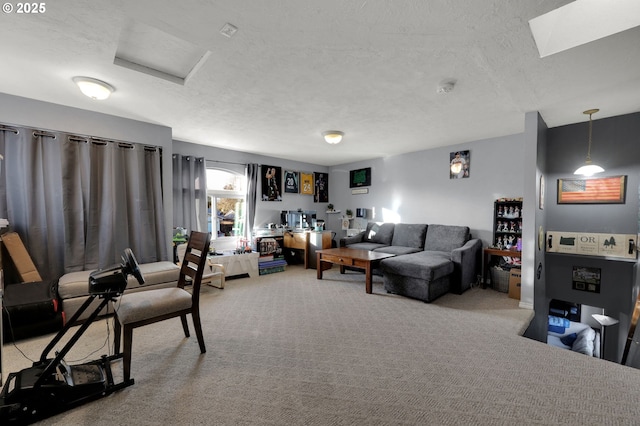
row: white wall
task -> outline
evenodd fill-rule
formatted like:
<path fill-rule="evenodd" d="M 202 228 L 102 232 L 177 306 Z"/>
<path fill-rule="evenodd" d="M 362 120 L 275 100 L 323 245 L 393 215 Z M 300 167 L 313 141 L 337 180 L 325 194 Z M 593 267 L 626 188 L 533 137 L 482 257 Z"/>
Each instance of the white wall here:
<path fill-rule="evenodd" d="M 524 192 L 523 162 L 524 140 L 523 134 L 480 140 L 458 145 L 439 148 L 355 163 L 330 167 L 330 198 L 337 208 L 343 212 L 347 209 L 366 208 L 376 215 L 368 220 L 469 226 L 474 237 L 482 239 L 485 247 L 491 244 L 493 233 L 493 217 L 494 201 L 501 197 L 522 197 Z M 469 179 L 449 179 L 449 154 L 459 150 L 470 150 L 471 162 Z M 349 186 L 349 170 L 372 167 L 372 182 L 368 194 L 352 195 Z M 335 229 L 339 229 L 339 221 L 337 217 L 328 224 Z"/>

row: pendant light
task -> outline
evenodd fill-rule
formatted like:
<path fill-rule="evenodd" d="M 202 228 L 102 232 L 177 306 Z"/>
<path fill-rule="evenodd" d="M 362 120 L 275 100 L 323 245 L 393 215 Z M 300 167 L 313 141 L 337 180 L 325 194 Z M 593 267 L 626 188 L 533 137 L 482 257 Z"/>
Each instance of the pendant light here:
<path fill-rule="evenodd" d="M 594 174 L 604 172 L 603 168 L 597 165 L 592 163 L 591 157 L 590 155 L 591 151 L 592 135 L 592 115 L 598 112 L 600 109 L 590 109 L 583 112 L 583 114 L 589 115 L 589 127 L 588 146 L 588 150 L 586 160 L 584 165 L 577 169 L 574 173 L 575 175 L 591 176 Z"/>

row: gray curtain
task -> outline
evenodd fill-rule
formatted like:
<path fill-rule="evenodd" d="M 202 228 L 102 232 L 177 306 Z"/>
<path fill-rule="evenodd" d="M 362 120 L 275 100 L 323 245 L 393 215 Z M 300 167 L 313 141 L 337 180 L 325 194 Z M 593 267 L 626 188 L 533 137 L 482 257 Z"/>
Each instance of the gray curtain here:
<path fill-rule="evenodd" d="M 256 208 L 257 192 L 258 176 L 259 164 L 251 163 L 246 165 L 247 191 L 247 216 L 246 237 L 250 239 L 254 225 L 255 219 Z"/>
<path fill-rule="evenodd" d="M 120 256 L 125 248 L 130 247 L 140 263 L 144 263 L 168 259 L 161 185 L 161 150 L 154 147 L 94 140 L 58 132 L 52 133 L 20 128 L 18 134 L 0 130 L 0 152 L 5 156 L 0 174 L 0 216 L 8 218 L 11 228 L 20 235 L 43 279 L 55 279 L 68 272 L 103 268 L 120 262 Z"/>
<path fill-rule="evenodd" d="M 191 156 L 183 156 L 179 154 L 173 154 L 172 158 L 173 170 L 173 227 L 182 227 L 189 231 L 207 232 L 207 210 L 206 177 L 206 164 L 204 158 L 198 158 Z"/>

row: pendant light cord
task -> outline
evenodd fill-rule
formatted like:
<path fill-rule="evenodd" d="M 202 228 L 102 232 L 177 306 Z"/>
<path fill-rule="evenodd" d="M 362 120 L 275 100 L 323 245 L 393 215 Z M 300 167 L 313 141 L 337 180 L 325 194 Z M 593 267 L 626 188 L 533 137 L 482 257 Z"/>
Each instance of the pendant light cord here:
<path fill-rule="evenodd" d="M 590 154 L 591 150 L 592 138 L 592 114 L 594 113 L 590 113 L 589 116 L 589 129 L 588 144 L 588 148 L 587 157 L 586 159 L 587 163 L 591 163 L 591 159 Z"/>

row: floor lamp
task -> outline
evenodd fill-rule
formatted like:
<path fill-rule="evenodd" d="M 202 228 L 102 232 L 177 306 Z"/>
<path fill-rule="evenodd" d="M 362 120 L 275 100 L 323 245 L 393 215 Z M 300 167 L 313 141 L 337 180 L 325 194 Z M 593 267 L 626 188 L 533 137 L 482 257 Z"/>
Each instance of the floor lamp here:
<path fill-rule="evenodd" d="M 599 323 L 601 327 L 600 344 L 600 358 L 604 360 L 605 336 L 605 328 L 619 323 L 620 321 L 604 314 L 604 308 L 602 314 L 592 314 L 592 317 Z"/>

